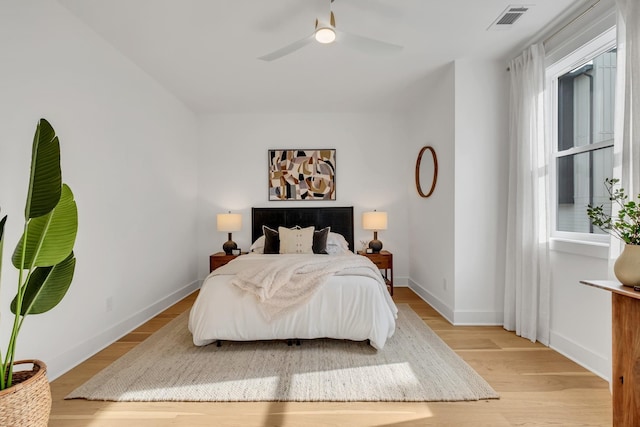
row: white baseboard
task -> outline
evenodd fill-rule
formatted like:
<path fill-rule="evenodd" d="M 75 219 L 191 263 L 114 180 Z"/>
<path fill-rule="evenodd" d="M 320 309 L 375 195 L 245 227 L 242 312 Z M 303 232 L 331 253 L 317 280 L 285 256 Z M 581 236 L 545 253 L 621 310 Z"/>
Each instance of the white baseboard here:
<path fill-rule="evenodd" d="M 453 311 L 448 305 L 412 280 L 408 278 L 408 287 L 412 290 L 422 299 L 426 302 L 452 324 L 453 315 Z"/>
<path fill-rule="evenodd" d="M 110 327 L 106 330 L 94 337 L 76 345 L 65 352 L 57 356 L 46 361 L 47 367 L 47 378 L 52 381 L 127 334 L 158 314 L 198 289 L 202 285 L 202 280 L 197 280 L 177 290 L 171 294 L 155 302 L 124 320 Z"/>
<path fill-rule="evenodd" d="M 488 311 L 454 310 L 454 320 L 453 324 L 456 326 L 502 326 L 504 322 L 504 312 Z"/>
<path fill-rule="evenodd" d="M 503 325 L 503 313 L 491 311 L 464 311 L 454 310 L 437 297 L 412 280 L 408 278 L 408 287 L 411 289 L 426 302 L 443 316 L 447 320 L 453 325 L 458 326 L 466 326 L 470 325 L 477 326 L 488 326 Z"/>
<path fill-rule="evenodd" d="M 610 382 L 611 376 L 611 361 L 605 356 L 594 352 L 555 332 L 550 331 L 550 343 L 549 347 L 578 364 L 582 366 L 605 380 Z"/>

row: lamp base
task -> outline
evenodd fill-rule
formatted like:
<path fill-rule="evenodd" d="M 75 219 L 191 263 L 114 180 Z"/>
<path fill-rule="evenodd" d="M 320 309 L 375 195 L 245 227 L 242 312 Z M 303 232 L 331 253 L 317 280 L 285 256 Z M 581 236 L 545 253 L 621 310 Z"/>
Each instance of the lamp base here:
<path fill-rule="evenodd" d="M 369 248 L 372 249 L 373 253 L 379 253 L 381 250 L 383 246 L 382 242 L 380 240 L 376 239 L 369 241 Z"/>
<path fill-rule="evenodd" d="M 232 250 L 237 249 L 237 245 L 234 241 L 230 240 L 229 240 L 223 244 L 223 249 L 225 253 L 225 254 L 230 255 L 232 254 Z"/>

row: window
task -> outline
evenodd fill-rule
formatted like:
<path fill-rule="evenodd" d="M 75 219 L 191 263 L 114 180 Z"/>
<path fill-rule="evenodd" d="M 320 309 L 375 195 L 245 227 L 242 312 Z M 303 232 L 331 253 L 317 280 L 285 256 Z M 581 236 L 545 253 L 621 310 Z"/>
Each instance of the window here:
<path fill-rule="evenodd" d="M 552 173 L 551 178 L 553 215 L 552 213 L 553 236 L 581 240 L 606 241 L 606 234 L 591 225 L 586 212 L 587 205 L 604 205 L 610 212 L 611 206 L 604 183 L 605 178 L 612 178 L 613 161 L 616 59 L 615 39 L 604 43 L 601 39 L 594 42 L 549 68 L 548 73 L 553 109 Z"/>

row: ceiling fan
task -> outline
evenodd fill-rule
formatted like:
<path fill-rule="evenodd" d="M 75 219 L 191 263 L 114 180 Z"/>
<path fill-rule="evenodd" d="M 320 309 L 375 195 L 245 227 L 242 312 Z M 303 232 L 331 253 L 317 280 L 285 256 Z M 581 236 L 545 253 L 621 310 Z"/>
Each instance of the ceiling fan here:
<path fill-rule="evenodd" d="M 378 54 L 385 54 L 398 52 L 402 50 L 402 46 L 397 45 L 354 34 L 341 31 L 336 29 L 335 16 L 330 6 L 335 0 L 329 0 L 329 22 L 324 22 L 316 19 L 314 32 L 304 38 L 258 58 L 265 61 L 271 61 L 292 53 L 315 41 L 324 44 L 328 44 L 336 42 L 357 50 L 367 53 Z"/>

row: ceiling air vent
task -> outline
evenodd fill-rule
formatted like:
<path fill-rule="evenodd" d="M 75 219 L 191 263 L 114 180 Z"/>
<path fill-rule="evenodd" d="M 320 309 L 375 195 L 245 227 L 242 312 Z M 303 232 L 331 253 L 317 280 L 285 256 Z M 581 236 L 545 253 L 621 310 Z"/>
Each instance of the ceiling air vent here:
<path fill-rule="evenodd" d="M 506 8 L 490 26 L 487 30 L 493 30 L 510 29 L 514 24 L 517 21 L 530 9 L 531 5 L 511 5 Z"/>

